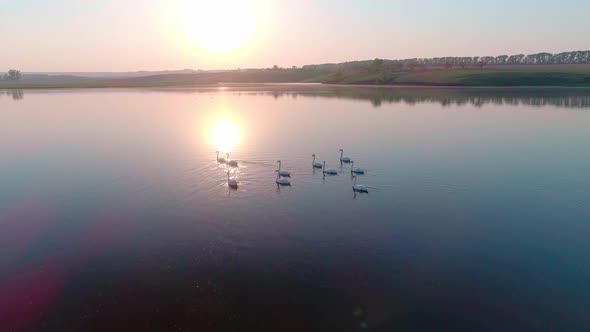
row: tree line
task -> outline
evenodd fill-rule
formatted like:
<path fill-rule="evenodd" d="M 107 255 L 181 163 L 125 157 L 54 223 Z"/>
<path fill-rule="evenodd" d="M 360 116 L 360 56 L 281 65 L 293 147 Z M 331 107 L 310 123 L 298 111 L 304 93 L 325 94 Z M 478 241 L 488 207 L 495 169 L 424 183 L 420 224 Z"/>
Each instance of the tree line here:
<path fill-rule="evenodd" d="M 517 65 L 521 64 L 532 65 L 563 64 L 590 64 L 590 51 L 574 51 L 572 52 L 565 52 L 554 54 L 545 52 L 527 55 L 521 54 L 513 55 L 509 55 L 474 57 L 451 57 L 429 58 L 422 58 L 401 60 L 407 62 L 414 62 L 427 65 L 443 65 L 446 63 L 450 63 L 458 65 L 462 64 L 469 65 L 474 65 L 481 62 L 492 65 Z"/>
<path fill-rule="evenodd" d="M 321 70 L 334 71 L 341 70 L 362 69 L 368 71 L 373 71 L 386 69 L 391 70 L 408 70 L 421 69 L 429 67 L 442 67 L 448 69 L 455 67 L 459 67 L 463 69 L 470 67 L 482 69 L 485 65 L 537 65 L 560 64 L 590 64 L 590 51 L 575 51 L 553 54 L 545 52 L 527 55 L 522 54 L 512 55 L 464 57 L 446 57 L 424 58 L 416 58 L 397 60 L 378 59 L 361 61 L 355 61 L 340 63 L 309 65 L 302 66 L 303 70 Z"/>

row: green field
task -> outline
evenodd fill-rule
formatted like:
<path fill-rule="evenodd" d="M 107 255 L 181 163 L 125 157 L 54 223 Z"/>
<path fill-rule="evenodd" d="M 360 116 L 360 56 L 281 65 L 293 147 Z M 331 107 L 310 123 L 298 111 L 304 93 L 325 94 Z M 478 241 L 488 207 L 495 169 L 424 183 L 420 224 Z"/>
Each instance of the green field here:
<path fill-rule="evenodd" d="M 536 66 L 511 68 L 506 66 L 508 68 L 468 69 L 452 69 L 448 70 L 440 69 L 367 73 L 353 73 L 338 77 L 334 76 L 330 83 L 359 84 L 411 85 L 454 86 L 499 86 L 503 87 L 516 86 L 590 86 L 590 66 Z"/>
<path fill-rule="evenodd" d="M 448 86 L 481 87 L 551 86 L 562 87 L 590 87 L 590 65 L 545 65 L 534 66 L 507 66 L 479 69 L 445 69 L 435 68 L 416 70 L 370 70 L 365 69 L 345 70 L 270 69 L 239 70 L 219 72 L 203 72 L 191 74 L 171 74 L 132 78 L 90 78 L 70 76 L 49 77 L 42 80 L 0 81 L 0 89 L 21 88 L 81 88 L 158 87 L 188 86 L 227 83 L 320 83 L 343 84 L 382 85 Z"/>

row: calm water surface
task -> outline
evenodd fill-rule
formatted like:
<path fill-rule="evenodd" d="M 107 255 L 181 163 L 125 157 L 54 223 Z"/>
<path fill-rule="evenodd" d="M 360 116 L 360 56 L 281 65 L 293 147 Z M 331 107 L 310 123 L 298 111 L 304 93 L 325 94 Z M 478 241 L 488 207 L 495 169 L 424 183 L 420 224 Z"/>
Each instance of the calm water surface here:
<path fill-rule="evenodd" d="M 282 85 L 199 89 L 7 91 L 0 92 L 0 331 L 228 331 L 487 330 L 590 331 L 590 90 L 493 90 L 393 89 Z M 367 172 L 357 180 L 369 187 L 369 194 L 353 194 L 350 165 L 338 163 L 340 148 Z M 227 188 L 227 166 L 216 163 L 215 151 L 229 152 L 240 167 L 228 169 L 239 184 L 237 191 Z M 291 172 L 292 187 L 277 187 L 274 182 L 277 159 Z M 310 166 L 313 152 L 340 174 L 326 177 Z"/>

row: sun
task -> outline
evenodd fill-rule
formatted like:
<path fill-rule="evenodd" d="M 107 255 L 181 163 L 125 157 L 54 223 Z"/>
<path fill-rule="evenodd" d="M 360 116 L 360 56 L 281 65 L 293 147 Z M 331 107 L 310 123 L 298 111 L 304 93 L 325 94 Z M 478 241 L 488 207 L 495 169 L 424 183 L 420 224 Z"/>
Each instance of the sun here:
<path fill-rule="evenodd" d="M 184 8 L 185 26 L 187 32 L 192 41 L 204 49 L 215 52 L 225 52 L 234 50 L 246 44 L 254 35 L 256 28 L 256 22 L 257 4 L 255 1 L 225 0 L 213 0 L 209 1 L 201 0 L 186 0 Z"/>

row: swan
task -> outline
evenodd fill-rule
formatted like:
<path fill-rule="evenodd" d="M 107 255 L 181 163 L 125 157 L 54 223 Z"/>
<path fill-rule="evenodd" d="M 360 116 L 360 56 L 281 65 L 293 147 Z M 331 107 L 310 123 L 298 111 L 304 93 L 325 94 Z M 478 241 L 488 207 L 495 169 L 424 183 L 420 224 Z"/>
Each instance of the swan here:
<path fill-rule="evenodd" d="M 368 194 L 368 187 L 367 187 L 364 185 L 358 185 L 356 184 L 357 180 L 357 176 L 353 176 L 353 186 L 352 184 L 353 191 L 358 192 L 367 192 Z"/>
<path fill-rule="evenodd" d="M 275 182 L 279 185 L 290 185 L 290 180 L 285 178 L 280 178 L 280 174 L 277 174 L 277 176 Z"/>
<path fill-rule="evenodd" d="M 352 160 L 348 157 L 343 156 L 343 149 L 338 150 L 341 152 L 340 159 L 341 162 L 348 163 Z"/>
<path fill-rule="evenodd" d="M 216 151 L 217 157 L 216 159 L 218 163 L 224 163 L 226 162 L 225 158 L 219 158 L 219 151 Z"/>
<path fill-rule="evenodd" d="M 281 162 L 280 160 L 276 162 L 279 164 L 279 169 L 275 171 L 281 176 L 290 177 L 290 173 L 288 171 L 282 170 L 281 169 Z"/>
<path fill-rule="evenodd" d="M 334 169 L 330 168 L 331 169 L 326 169 L 325 167 L 325 163 L 326 163 L 324 160 L 323 165 L 323 173 L 326 174 L 336 175 L 337 173 L 338 172 Z"/>
<path fill-rule="evenodd" d="M 232 166 L 237 167 L 238 165 L 237 161 L 233 160 L 230 160 L 229 157 L 229 153 L 226 153 L 226 163 L 230 166 Z"/>
<path fill-rule="evenodd" d="M 354 161 L 351 160 L 351 173 L 360 174 L 365 174 L 365 173 L 364 169 L 360 168 L 354 168 Z"/>
<path fill-rule="evenodd" d="M 227 171 L 228 182 L 228 186 L 231 188 L 236 189 L 238 188 L 238 184 L 237 180 L 233 179 L 230 178 L 230 173 L 231 172 Z"/>
<path fill-rule="evenodd" d="M 313 158 L 312 163 L 312 167 L 315 168 L 322 168 L 322 164 L 318 162 L 315 162 L 316 155 L 314 153 L 312 156 Z"/>

